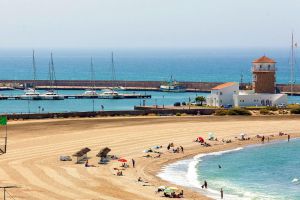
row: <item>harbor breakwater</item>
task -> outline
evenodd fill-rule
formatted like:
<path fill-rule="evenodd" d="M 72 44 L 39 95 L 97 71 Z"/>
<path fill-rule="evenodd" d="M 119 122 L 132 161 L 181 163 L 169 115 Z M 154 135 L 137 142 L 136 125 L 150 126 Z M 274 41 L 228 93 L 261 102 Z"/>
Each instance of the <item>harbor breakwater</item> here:
<path fill-rule="evenodd" d="M 162 83 L 163 82 L 157 81 L 129 81 L 119 80 L 115 81 L 105 80 L 95 80 L 94 83 L 96 88 L 101 89 L 109 87 L 120 86 L 124 87 L 127 90 L 148 90 L 157 91 Z M 54 82 L 57 89 L 73 89 L 71 90 L 80 89 L 85 89 L 91 87 L 91 80 L 58 80 Z M 224 82 L 191 82 L 185 81 L 187 82 L 180 82 L 181 85 L 187 88 L 187 91 L 192 92 L 210 92 L 211 89 L 216 86 Z M 33 84 L 33 80 L 0 80 L 0 84 L 4 87 L 8 87 L 9 86 L 20 89 L 24 89 L 27 85 L 29 87 Z M 51 84 L 51 82 L 47 80 L 36 80 L 35 84 L 38 89 L 47 89 Z M 291 89 L 290 84 L 277 84 L 277 92 L 290 93 Z M 298 93 L 300 94 L 300 85 L 293 85 L 293 91 L 295 94 Z M 249 83 L 244 83 L 240 85 L 245 88 L 249 88 L 251 87 Z"/>

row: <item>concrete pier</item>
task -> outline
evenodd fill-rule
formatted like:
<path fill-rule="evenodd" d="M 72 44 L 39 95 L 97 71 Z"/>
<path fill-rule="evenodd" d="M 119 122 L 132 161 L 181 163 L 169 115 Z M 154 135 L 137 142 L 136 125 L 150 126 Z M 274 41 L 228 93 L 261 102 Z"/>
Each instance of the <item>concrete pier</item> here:
<path fill-rule="evenodd" d="M 63 99 L 108 99 L 108 97 L 100 94 L 99 95 L 61 95 L 62 96 L 63 96 Z M 143 94 L 120 94 L 116 97 L 118 98 L 110 98 L 113 99 L 140 99 L 151 98 L 151 95 Z M 0 100 L 27 100 L 29 99 L 24 99 L 19 95 L 17 96 L 0 96 Z M 39 96 L 37 96 L 32 99 L 29 100 L 50 100 L 48 99 L 43 99 L 43 97 Z M 55 100 L 61 100 L 59 99 L 52 99 Z"/>

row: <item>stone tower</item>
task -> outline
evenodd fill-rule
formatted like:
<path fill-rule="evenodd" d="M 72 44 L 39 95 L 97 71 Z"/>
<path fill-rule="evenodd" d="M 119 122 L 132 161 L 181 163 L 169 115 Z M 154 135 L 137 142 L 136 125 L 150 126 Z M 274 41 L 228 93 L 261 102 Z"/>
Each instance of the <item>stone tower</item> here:
<path fill-rule="evenodd" d="M 265 56 L 264 56 L 257 59 L 252 62 L 252 70 L 253 80 L 252 85 L 255 92 L 256 93 L 271 93 L 271 94 L 275 93 L 276 89 L 276 75 L 275 77 L 276 68 L 275 66 L 276 62 L 272 59 L 269 58 Z"/>

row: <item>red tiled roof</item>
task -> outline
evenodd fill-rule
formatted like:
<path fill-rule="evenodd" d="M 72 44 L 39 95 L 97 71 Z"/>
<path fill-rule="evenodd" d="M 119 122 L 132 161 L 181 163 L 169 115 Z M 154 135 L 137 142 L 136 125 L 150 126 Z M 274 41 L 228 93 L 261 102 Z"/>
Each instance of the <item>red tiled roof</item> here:
<path fill-rule="evenodd" d="M 226 82 L 228 83 L 221 84 L 211 89 L 213 90 L 217 90 L 225 88 L 233 85 L 237 83 L 234 82 Z"/>
<path fill-rule="evenodd" d="M 274 60 L 265 56 L 263 56 L 253 61 L 252 63 L 276 63 Z"/>

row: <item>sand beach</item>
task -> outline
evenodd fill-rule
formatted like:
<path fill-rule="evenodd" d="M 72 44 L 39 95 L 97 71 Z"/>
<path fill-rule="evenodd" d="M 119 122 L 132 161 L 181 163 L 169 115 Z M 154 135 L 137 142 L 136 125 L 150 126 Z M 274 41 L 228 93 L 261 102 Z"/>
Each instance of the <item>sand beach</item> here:
<path fill-rule="evenodd" d="M 121 200 L 144 199 L 167 199 L 160 194 L 155 193 L 159 185 L 175 186 L 160 179 L 157 175 L 163 166 L 180 159 L 189 158 L 197 154 L 225 150 L 256 143 L 260 143 L 260 139 L 253 137 L 258 134 L 265 135 L 275 135 L 270 140 L 287 139 L 286 136 L 278 136 L 279 131 L 290 134 L 292 138 L 300 136 L 299 127 L 300 118 L 296 116 L 270 116 L 228 117 L 206 116 L 156 117 L 114 117 L 110 118 L 66 119 L 33 120 L 27 121 L 9 121 L 8 129 L 9 133 L 7 154 L 0 155 L 0 185 L 15 185 L 19 187 L 8 191 L 16 199 L 47 199 L 51 200 L 58 199 L 70 200 L 75 199 L 85 200 L 90 199 Z M 120 168 L 121 163 L 116 160 L 111 160 L 107 165 L 98 165 L 99 158 L 95 156 L 100 149 L 108 146 L 113 151 L 109 153 L 128 160 L 129 168 L 123 170 L 123 176 L 116 176 L 116 168 Z M 59 155 L 71 155 L 84 147 L 88 147 L 92 150 L 88 153 L 90 167 L 86 167 L 82 164 L 75 164 L 75 158 L 71 161 L 59 161 Z M 204 147 L 192 141 L 198 136 L 208 132 L 214 132 L 219 140 L 211 142 L 212 147 Z M 178 186 L 177 187 L 184 190 L 184 199 L 210 199 L 195 191 Z M 159 158 L 152 158 L 156 155 L 151 153 L 152 157 L 146 158 L 143 150 L 157 145 L 164 148 L 157 150 L 163 153 Z M 184 146 L 184 153 L 176 153 L 168 152 L 166 148 L 171 141 L 177 146 Z M 245 141 L 239 141 L 234 138 L 243 132 L 248 134 L 253 139 Z M 223 139 L 233 139 L 232 143 L 227 144 L 219 141 Z M 136 160 L 136 168 L 131 167 L 131 159 Z M 139 176 L 144 182 L 137 182 Z M 3 126 L 0 133 L 4 131 Z"/>

